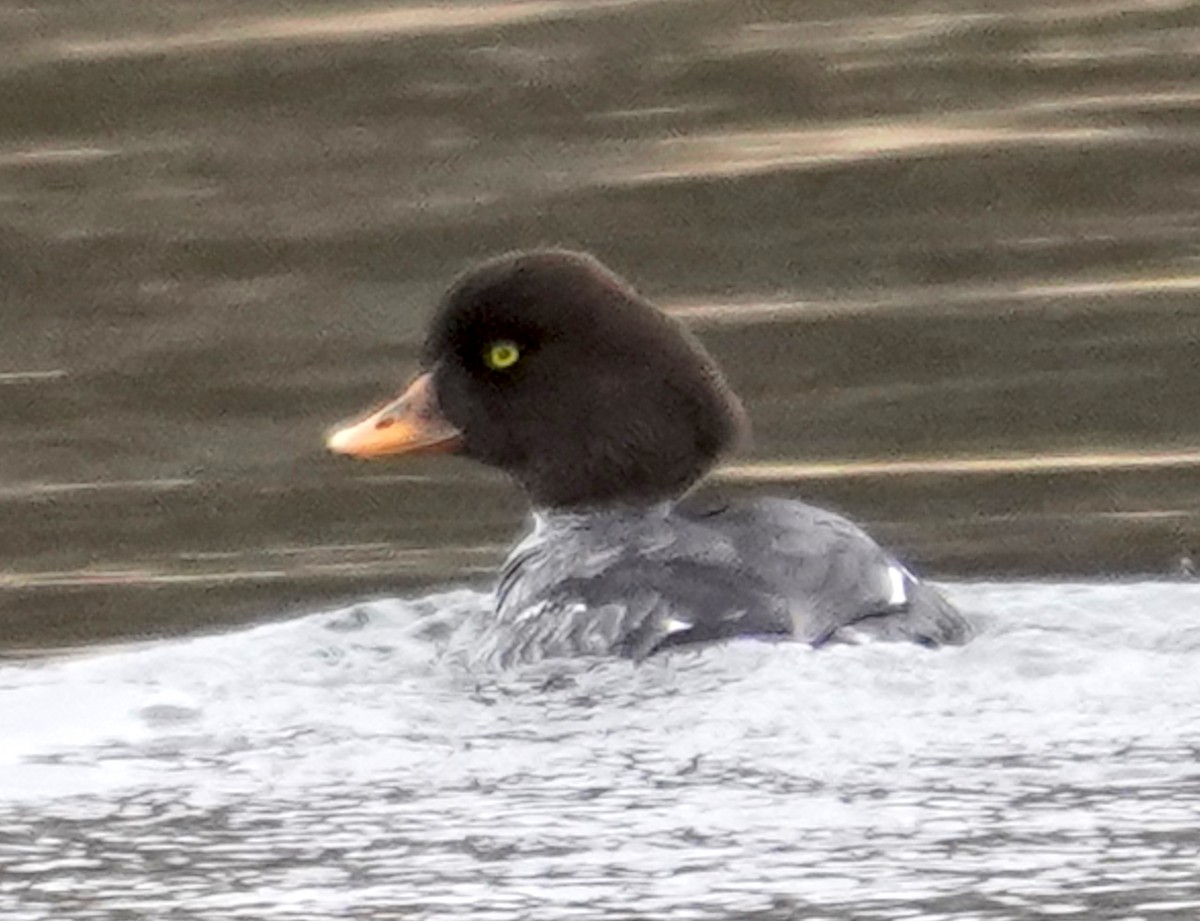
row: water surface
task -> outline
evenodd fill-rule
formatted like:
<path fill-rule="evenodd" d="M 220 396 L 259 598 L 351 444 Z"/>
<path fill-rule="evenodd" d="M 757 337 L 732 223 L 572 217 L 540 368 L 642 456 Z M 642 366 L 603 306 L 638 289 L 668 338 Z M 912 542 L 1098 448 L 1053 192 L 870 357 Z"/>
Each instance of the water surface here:
<path fill-rule="evenodd" d="M 393 390 L 411 373 L 422 326 L 440 290 L 469 262 L 500 250 L 551 243 L 591 249 L 696 328 L 749 405 L 756 439 L 729 472 L 736 481 L 834 506 L 865 522 L 914 565 L 945 576 L 1172 574 L 1196 544 L 1197 234 L 1200 229 L 1198 8 L 1179 2 L 823 2 L 789 5 L 694 2 L 365 3 L 351 7 L 273 2 L 45 3 L 0 10 L 0 561 L 0 622 L 9 651 L 202 629 L 456 580 L 479 583 L 521 526 L 524 508 L 504 482 L 464 463 L 363 469 L 322 456 L 321 431 Z M 1045 469 L 1020 465 L 1047 455 L 1065 460 Z"/>
<path fill-rule="evenodd" d="M 1156 0 L 739 3 L 727 2 L 325 3 L 45 1 L 0 6 L 0 656 L 0 916 L 23 919 L 772 918 L 1194 919 L 1200 911 L 1196 587 L 1156 579 L 1190 572 L 1200 529 L 1196 427 L 1200 204 L 1200 7 Z M 718 489 L 800 496 L 855 516 L 915 567 L 952 579 L 951 593 L 986 630 L 970 647 L 936 652 L 888 646 L 826 650 L 747 642 L 647 662 L 573 662 L 502 674 L 465 672 L 445 647 L 447 623 L 483 610 L 494 567 L 523 525 L 524 503 L 501 478 L 459 462 L 359 468 L 323 455 L 321 432 L 404 382 L 438 292 L 472 259 L 543 243 L 589 248 L 698 331 L 749 405 L 756 440 L 720 473 Z"/>
<path fill-rule="evenodd" d="M 565 661 L 506 673 L 468 673 L 454 666 L 429 618 L 452 621 L 487 603 L 468 591 L 410 602 L 390 600 L 219 636 L 166 641 L 72 659 L 0 668 L 5 705 L 0 721 L 0 902 L 6 919 L 523 918 L 971 918 L 1192 919 L 1200 905 L 1199 862 L 1200 590 L 1193 586 L 982 583 L 952 587 L 952 595 L 985 629 L 970 646 L 933 652 L 904 645 L 830 648 L 747 641 L 648 661 Z"/>

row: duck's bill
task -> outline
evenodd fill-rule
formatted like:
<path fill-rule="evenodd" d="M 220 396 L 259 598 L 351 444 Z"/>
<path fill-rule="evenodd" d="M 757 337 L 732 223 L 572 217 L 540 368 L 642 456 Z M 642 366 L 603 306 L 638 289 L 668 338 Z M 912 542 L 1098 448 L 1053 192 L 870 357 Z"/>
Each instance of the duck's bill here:
<path fill-rule="evenodd" d="M 430 375 L 426 373 L 418 376 L 400 397 L 366 416 L 337 426 L 326 436 L 326 446 L 334 453 L 365 459 L 420 453 L 451 452 L 461 446 L 461 432 L 448 422 L 439 411 Z"/>

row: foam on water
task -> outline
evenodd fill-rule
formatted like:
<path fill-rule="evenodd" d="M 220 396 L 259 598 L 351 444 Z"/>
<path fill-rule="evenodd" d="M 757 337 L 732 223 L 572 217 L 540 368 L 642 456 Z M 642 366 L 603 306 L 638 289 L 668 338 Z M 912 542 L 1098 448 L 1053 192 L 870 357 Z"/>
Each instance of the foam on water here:
<path fill-rule="evenodd" d="M 756 910 L 769 917 L 1025 917 L 1050 913 L 1088 917 L 1193 918 L 1200 891 L 1200 768 L 1200 585 L 1146 583 L 1117 585 L 955 585 L 951 594 L 985 629 L 971 646 L 933 652 L 900 644 L 813 650 L 798 645 L 747 641 L 647 661 L 559 661 L 508 673 L 467 673 L 442 654 L 453 624 L 486 611 L 487 599 L 469 592 L 376 603 L 247 630 L 0 669 L 0 902 L 6 918 L 180 917 L 184 918 L 443 917 L 714 917 Z"/>

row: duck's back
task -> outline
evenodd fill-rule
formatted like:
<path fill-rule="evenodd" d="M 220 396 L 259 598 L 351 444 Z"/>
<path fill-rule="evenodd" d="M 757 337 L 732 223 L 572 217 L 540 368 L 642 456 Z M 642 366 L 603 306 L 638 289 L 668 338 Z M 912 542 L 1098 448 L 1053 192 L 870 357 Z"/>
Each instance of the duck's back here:
<path fill-rule="evenodd" d="M 911 641 L 929 645 L 961 643 L 969 633 L 962 616 L 933 588 L 922 584 L 846 518 L 799 502 L 771 499 L 734 502 L 689 499 L 675 506 L 584 514 L 557 514 L 539 518 L 537 530 L 511 553 L 497 589 L 496 615 L 486 642 L 485 657 L 504 663 L 578 654 L 620 654 L 638 659 L 672 646 L 709 642 L 735 636 L 791 637 L 814 645 L 867 638 Z"/>
<path fill-rule="evenodd" d="M 865 639 L 903 640 L 931 646 L 962 644 L 971 634 L 965 618 L 933 587 L 921 581 L 855 524 L 838 514 L 793 500 L 759 499 L 740 502 L 686 501 L 678 511 L 699 523 L 706 523 L 735 543 L 742 566 L 788 601 L 795 638 L 817 645 L 832 641 L 859 641 Z"/>

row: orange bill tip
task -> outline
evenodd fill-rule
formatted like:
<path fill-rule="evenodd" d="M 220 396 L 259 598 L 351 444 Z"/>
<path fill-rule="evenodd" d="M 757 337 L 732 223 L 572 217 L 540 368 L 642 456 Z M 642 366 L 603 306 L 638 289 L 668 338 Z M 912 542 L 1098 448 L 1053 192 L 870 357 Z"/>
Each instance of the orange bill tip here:
<path fill-rule="evenodd" d="M 338 425 L 326 435 L 325 446 L 333 453 L 364 459 L 369 459 L 418 453 L 448 452 L 456 450 L 461 445 L 461 433 L 443 417 L 438 409 L 430 375 L 422 373 L 400 397 L 363 417 Z"/>

